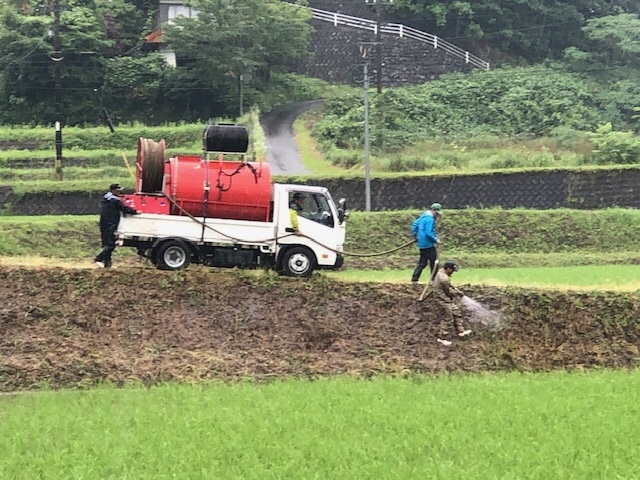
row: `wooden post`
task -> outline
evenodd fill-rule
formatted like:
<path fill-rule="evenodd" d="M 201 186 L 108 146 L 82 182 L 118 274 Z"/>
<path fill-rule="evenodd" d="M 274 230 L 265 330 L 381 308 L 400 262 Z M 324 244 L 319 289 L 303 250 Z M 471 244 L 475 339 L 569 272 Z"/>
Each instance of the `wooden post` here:
<path fill-rule="evenodd" d="M 55 148 L 56 152 L 55 163 L 55 176 L 56 180 L 63 180 L 62 152 L 62 135 L 60 122 L 56 120 L 55 125 Z"/>

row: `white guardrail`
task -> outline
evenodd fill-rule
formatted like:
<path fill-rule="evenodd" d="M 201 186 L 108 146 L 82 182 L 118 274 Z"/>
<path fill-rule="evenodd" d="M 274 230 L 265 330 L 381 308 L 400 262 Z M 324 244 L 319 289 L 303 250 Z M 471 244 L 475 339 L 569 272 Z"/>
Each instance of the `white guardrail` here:
<path fill-rule="evenodd" d="M 436 36 L 401 24 L 391 23 L 383 23 L 380 28 L 381 33 L 389 34 L 413 39 L 430 45 L 435 49 L 439 48 L 454 56 L 463 59 L 467 63 L 487 71 L 490 69 L 490 63 Z M 307 7 L 300 7 L 310 9 L 312 13 L 312 18 L 333 23 L 335 27 L 339 25 L 349 27 L 362 29 L 371 31 L 377 34 L 377 22 L 372 20 L 340 14 L 333 12 Z"/>

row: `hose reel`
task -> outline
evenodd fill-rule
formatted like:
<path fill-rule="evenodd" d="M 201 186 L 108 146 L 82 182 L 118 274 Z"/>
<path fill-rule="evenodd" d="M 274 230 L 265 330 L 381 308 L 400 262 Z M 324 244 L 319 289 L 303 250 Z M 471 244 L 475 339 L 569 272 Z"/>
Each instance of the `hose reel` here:
<path fill-rule="evenodd" d="M 143 193 L 154 193 L 161 192 L 163 188 L 163 183 L 165 156 L 166 145 L 164 138 L 158 142 L 153 140 L 140 137 L 138 140 L 137 167 L 141 181 L 139 190 Z"/>

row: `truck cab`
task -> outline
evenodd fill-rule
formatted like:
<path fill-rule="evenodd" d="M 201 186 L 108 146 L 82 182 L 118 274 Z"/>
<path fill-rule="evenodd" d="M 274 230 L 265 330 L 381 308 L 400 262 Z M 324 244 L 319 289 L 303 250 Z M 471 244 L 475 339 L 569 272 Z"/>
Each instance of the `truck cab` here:
<path fill-rule="evenodd" d="M 276 223 L 278 242 L 277 250 L 278 268 L 290 275 L 304 276 L 308 270 L 312 271 L 316 268 L 339 268 L 342 264 L 342 255 L 346 232 L 344 204 L 336 205 L 327 189 L 322 187 L 287 184 L 274 184 L 274 215 L 278 219 Z M 297 213 L 300 236 L 296 234 L 292 228 L 290 207 L 295 193 L 302 194 L 301 210 Z"/>

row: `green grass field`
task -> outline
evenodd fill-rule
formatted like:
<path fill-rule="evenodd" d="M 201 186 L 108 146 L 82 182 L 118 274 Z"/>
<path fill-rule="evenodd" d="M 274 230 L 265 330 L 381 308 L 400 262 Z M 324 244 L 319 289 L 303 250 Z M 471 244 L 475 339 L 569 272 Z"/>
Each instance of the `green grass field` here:
<path fill-rule="evenodd" d="M 640 265 L 590 265 L 586 266 L 554 267 L 486 268 L 462 269 L 454 274 L 452 278 L 454 284 L 477 284 L 499 286 L 511 286 L 562 289 L 626 290 L 631 291 L 640 290 Z M 349 281 L 393 282 L 408 282 L 411 277 L 412 269 L 404 270 L 384 270 L 372 271 L 348 270 L 326 273 L 333 278 Z M 424 272 L 421 281 L 426 282 L 429 274 Z"/>
<path fill-rule="evenodd" d="M 589 251 L 538 253 L 507 253 L 499 251 L 479 253 L 469 248 L 458 248 L 442 252 L 441 258 L 457 258 L 462 267 L 453 277 L 455 284 L 477 284 L 579 290 L 640 290 L 640 251 L 627 252 L 616 249 L 599 253 Z M 0 261 L 4 264 L 37 265 L 59 265 L 71 268 L 91 266 L 90 261 L 99 249 L 99 235 L 96 216 L 48 216 L 30 217 L 0 217 Z M 403 269 L 363 270 L 353 266 L 354 257 L 346 257 L 345 269 L 335 272 L 321 272 L 325 275 L 344 281 L 401 282 L 409 281 L 416 257 L 414 247 L 408 247 L 396 263 Z M 116 253 L 117 264 L 121 257 L 137 258 L 133 248 L 117 248 Z M 367 246 L 356 240 L 352 248 L 362 251 L 384 248 L 378 245 Z M 357 216 L 356 236 L 369 216 L 362 214 Z M 377 214 L 375 218 L 384 224 L 386 217 Z M 611 223 L 615 220 L 613 215 L 606 214 Z M 389 262 L 377 262 L 377 269 Z M 51 238 L 57 239 L 53 244 Z M 427 277 L 423 274 L 423 282 Z"/>
<path fill-rule="evenodd" d="M 639 452 L 640 412 L 640 371 L 602 371 L 587 373 L 519 374 L 358 380 L 338 378 L 309 381 L 292 380 L 266 384 L 167 385 L 148 389 L 115 389 L 107 387 L 84 392 L 67 391 L 0 397 L 0 478 L 171 479 L 252 478 L 489 479 L 582 479 L 637 478 L 640 474 Z"/>

